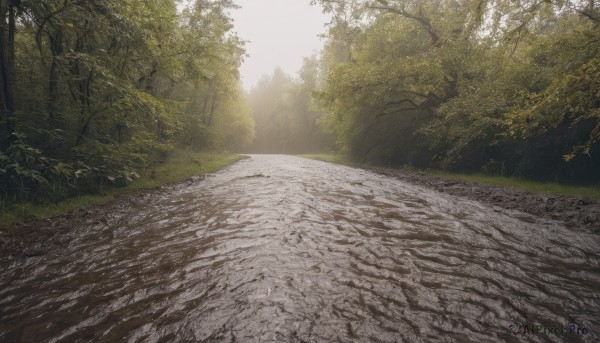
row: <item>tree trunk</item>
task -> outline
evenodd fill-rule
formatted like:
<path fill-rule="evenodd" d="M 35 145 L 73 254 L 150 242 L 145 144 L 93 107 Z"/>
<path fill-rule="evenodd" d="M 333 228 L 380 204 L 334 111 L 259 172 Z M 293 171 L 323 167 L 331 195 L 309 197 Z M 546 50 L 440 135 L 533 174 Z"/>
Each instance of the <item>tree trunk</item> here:
<path fill-rule="evenodd" d="M 57 110 L 56 103 L 59 97 L 59 83 L 58 79 L 59 75 L 58 68 L 58 57 L 62 52 L 62 33 L 61 29 L 58 29 L 55 36 L 51 38 L 52 61 L 51 62 L 48 80 L 48 94 L 47 109 L 50 123 L 54 127 L 61 127 L 57 115 Z"/>
<path fill-rule="evenodd" d="M 203 123 L 208 127 L 210 127 L 212 123 L 214 113 L 217 105 L 219 88 L 220 88 L 220 80 L 218 78 L 211 80 L 210 85 L 209 87 L 212 88 L 212 96 L 210 96 L 211 104 L 210 112 L 209 112 L 205 122 Z M 208 101 L 205 101 L 204 107 L 206 107 Z M 206 115 L 204 111 L 206 109 L 203 109 L 203 115 Z"/>
<path fill-rule="evenodd" d="M 50 122 L 53 123 L 57 120 L 56 115 L 57 110 L 56 107 L 56 103 L 58 96 L 58 74 L 57 70 L 58 66 L 58 62 L 56 56 L 53 56 L 50 68 L 48 82 L 48 92 L 47 109 L 49 117 Z"/>
<path fill-rule="evenodd" d="M 211 108 L 207 122 L 207 127 L 209 127 L 212 125 L 212 121 L 214 113 L 216 108 L 217 100 L 217 95 L 215 90 L 215 93 L 212 98 L 211 107 Z"/>
<path fill-rule="evenodd" d="M 75 143 L 75 146 L 79 146 L 89 131 L 92 118 L 94 117 L 94 113 L 91 112 L 91 84 L 93 80 L 94 72 L 95 72 L 93 68 L 89 73 L 84 85 L 80 88 L 81 90 L 81 98 L 80 96 L 81 105 L 80 114 L 81 128 L 79 131 L 78 137 Z"/>
<path fill-rule="evenodd" d="M 15 109 L 14 96 L 14 41 L 15 19 L 15 11 L 11 2 L 4 0 L 0 0 L 0 150 L 4 150 L 10 146 L 12 139 L 11 135 L 14 130 L 14 119 L 12 116 Z"/>
<path fill-rule="evenodd" d="M 18 1 L 10 0 L 8 10 L 8 27 L 7 56 L 10 62 L 9 65 L 10 70 L 9 71 L 10 75 L 15 75 L 14 67 L 15 55 L 15 50 L 14 46 L 15 42 L 16 24 L 16 11 L 15 6 L 17 6 Z"/>

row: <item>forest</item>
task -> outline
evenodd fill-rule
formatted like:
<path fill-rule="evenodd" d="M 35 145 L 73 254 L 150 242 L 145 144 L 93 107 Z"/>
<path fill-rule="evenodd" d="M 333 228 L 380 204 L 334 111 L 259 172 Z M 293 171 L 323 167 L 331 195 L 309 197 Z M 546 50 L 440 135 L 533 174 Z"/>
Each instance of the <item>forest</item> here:
<path fill-rule="evenodd" d="M 325 115 L 319 120 L 325 129 L 335 135 L 340 148 L 362 161 L 469 172 L 482 172 L 558 181 L 600 181 L 600 53 L 600 39 L 598 1 L 503 1 L 449 1 L 437 0 L 415 1 L 333 1 L 321 0 L 320 4 L 334 15 L 334 23 L 329 29 L 328 42 L 321 61 L 327 71 L 322 87 L 315 95 Z"/>
<path fill-rule="evenodd" d="M 230 12 L 241 4 L 232 0 L 198 0 L 186 2 L 171 0 L 125 1 L 107 0 L 1 0 L 0 5 L 0 191 L 12 201 L 57 200 L 79 194 L 96 192 L 105 185 L 126 185 L 179 149 L 264 153 L 300 153 L 332 151 L 362 163 L 480 173 L 571 183 L 595 183 L 600 181 L 600 3 L 594 0 L 312 0 L 333 19 L 323 30 L 324 49 L 316 56 L 307 56 L 297 75 L 291 76 L 277 68 L 248 92 L 241 88 L 239 69 L 245 55 L 245 41 L 236 35 Z"/>
<path fill-rule="evenodd" d="M 74 195 L 97 192 L 104 186 L 120 186 L 128 184 L 154 165 L 163 162 L 170 153 L 178 149 L 238 149 L 252 140 L 254 132 L 250 109 L 240 85 L 238 68 L 244 56 L 244 42 L 232 32 L 233 24 L 228 12 L 237 6 L 232 0 L 198 0 L 184 4 L 174 0 L 141 1 L 103 0 L 1 0 L 0 5 L 0 63 L 0 190 L 9 201 L 44 200 L 56 201 Z"/>
<path fill-rule="evenodd" d="M 262 152 L 310 152 L 334 150 L 362 163 L 509 176 L 556 182 L 594 183 L 600 181 L 600 38 L 598 1 L 501 0 L 491 1 L 467 0 L 462 1 L 436 0 L 415 1 L 397 0 L 358 1 L 321 0 L 312 1 L 333 17 L 324 36 L 326 43 L 320 56 L 307 58 L 304 66 L 293 81 L 278 70 L 261 81 L 251 95 L 257 132 L 254 148 Z M 267 106 L 263 94 L 270 94 Z"/>

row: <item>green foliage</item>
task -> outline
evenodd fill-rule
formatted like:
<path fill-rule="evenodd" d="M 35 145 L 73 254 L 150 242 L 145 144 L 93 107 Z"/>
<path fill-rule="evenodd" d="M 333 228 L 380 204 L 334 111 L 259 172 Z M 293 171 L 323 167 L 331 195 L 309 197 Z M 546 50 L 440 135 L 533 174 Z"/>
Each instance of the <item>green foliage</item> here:
<path fill-rule="evenodd" d="M 430 50 L 427 36 L 418 30 L 414 23 L 407 23 L 394 16 L 383 16 L 373 22 L 372 26 L 357 38 L 358 42 L 353 51 L 353 62 L 336 64 L 330 68 L 329 75 L 322 90 L 318 95 L 318 100 L 326 111 L 326 116 L 320 121 L 326 129 L 337 134 L 339 145 L 352 156 L 363 161 L 368 159 L 379 161 L 397 153 L 394 147 L 394 141 L 399 141 L 408 145 L 421 122 L 432 116 L 432 108 L 447 92 L 442 60 L 435 52 Z"/>
<path fill-rule="evenodd" d="M 49 179 L 62 176 L 68 176 L 72 171 L 69 167 L 63 164 L 59 164 L 55 161 L 42 156 L 40 151 L 24 143 L 18 136 L 5 152 L 0 152 L 0 191 L 4 194 L 13 194 L 19 199 L 25 198 L 32 191 L 30 189 L 45 186 L 49 186 Z"/>
<path fill-rule="evenodd" d="M 600 59 L 600 19 L 597 2 L 529 1 L 462 1 L 355 0 L 351 1 L 318 1 L 325 11 L 335 14 L 322 57 L 326 78 L 315 96 L 324 114 L 320 121 L 323 128 L 336 136 L 338 145 L 355 160 L 473 172 L 480 171 L 555 180 L 600 181 L 600 160 L 597 155 L 600 150 Z"/>
<path fill-rule="evenodd" d="M 550 129 L 554 129 L 563 124 L 568 124 L 568 131 L 582 131 L 571 152 L 563 155 L 567 161 L 571 160 L 581 153 L 589 156 L 594 146 L 600 139 L 600 36 L 599 32 L 593 32 L 597 35 L 589 42 L 590 37 L 576 40 L 587 47 L 584 51 L 569 51 L 565 57 L 558 55 L 559 58 L 568 58 L 567 64 L 559 63 L 559 70 L 555 71 L 556 78 L 549 80 L 549 85 L 541 92 L 531 92 L 525 95 L 517 107 L 515 106 L 509 117 L 510 133 L 514 136 L 525 138 L 534 135 L 542 135 Z M 565 42 L 561 39 L 557 44 L 561 44 L 563 48 Z M 555 54 L 553 58 L 557 58 Z"/>
<path fill-rule="evenodd" d="M 14 106 L 7 110 L 2 110 L 8 98 L 2 93 L 0 127 L 1 187 L 7 196 L 25 200 L 55 200 L 79 194 L 100 192 L 104 187 L 129 185 L 146 170 L 163 161 L 175 150 L 190 146 L 197 150 L 239 148 L 251 141 L 253 134 L 253 123 L 244 98 L 239 89 L 238 68 L 244 53 L 242 41 L 231 32 L 233 26 L 227 10 L 237 7 L 232 1 L 194 0 L 179 14 L 177 9 L 178 1 L 122 1 L 112 0 L 84 1 L 24 0 L 13 4 L 17 5 L 14 42 L 8 42 L 7 49 L 14 46 L 14 59 L 0 59 L 14 83 Z M 2 10 L 0 14 L 5 23 L 9 12 Z"/>

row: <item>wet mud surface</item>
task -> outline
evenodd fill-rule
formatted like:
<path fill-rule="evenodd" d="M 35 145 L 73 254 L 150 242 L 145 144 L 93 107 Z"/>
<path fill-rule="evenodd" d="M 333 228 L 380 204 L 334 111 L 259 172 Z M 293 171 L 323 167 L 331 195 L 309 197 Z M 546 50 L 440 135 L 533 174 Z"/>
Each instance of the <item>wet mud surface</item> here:
<path fill-rule="evenodd" d="M 460 180 L 453 180 L 419 172 L 411 172 L 393 169 L 370 167 L 361 167 L 368 170 L 414 184 L 426 187 L 437 191 L 478 201 L 506 209 L 516 210 L 534 215 L 559 221 L 571 228 L 585 227 L 600 234 L 600 204 L 589 200 L 566 196 L 529 192 L 516 189 Z"/>
<path fill-rule="evenodd" d="M 23 246 L 21 250 L 6 250 L 0 261 L 0 342 L 176 342 L 547 342 L 597 342 L 600 338 L 600 240 L 595 221 L 587 224 L 495 206 L 427 188 L 392 177 L 363 170 L 287 156 L 256 155 L 209 176 L 129 196 L 108 205 L 77 211 L 46 221 L 31 222 L 23 230 L 24 241 L 29 231 L 45 238 Z M 527 332 L 532 324 L 546 332 Z"/>

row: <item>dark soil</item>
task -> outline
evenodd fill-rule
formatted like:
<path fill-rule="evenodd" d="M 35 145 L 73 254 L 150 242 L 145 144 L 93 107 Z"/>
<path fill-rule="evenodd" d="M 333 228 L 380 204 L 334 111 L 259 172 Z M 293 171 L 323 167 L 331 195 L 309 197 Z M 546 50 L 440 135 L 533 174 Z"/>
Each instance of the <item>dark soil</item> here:
<path fill-rule="evenodd" d="M 410 172 L 393 169 L 369 167 L 363 166 L 362 168 L 368 170 L 404 181 L 453 195 L 467 198 L 506 209 L 515 210 L 541 217 L 547 218 L 562 222 L 569 228 L 587 229 L 600 234 L 600 203 L 584 199 L 566 196 L 529 192 L 512 188 L 459 180 L 455 180 L 439 177 L 421 172 Z"/>
<path fill-rule="evenodd" d="M 77 209 L 54 217 L 42 219 L 33 219 L 12 225 L 4 231 L 0 231 L 0 257 L 8 256 L 23 257 L 30 257 L 44 254 L 52 247 L 65 247 L 72 238 L 71 234 L 74 228 L 82 225 L 88 218 L 95 217 L 101 217 L 105 210 L 103 210 L 106 206 L 100 205 L 85 209 Z"/>
<path fill-rule="evenodd" d="M 111 214 L 120 211 L 126 211 L 132 201 L 138 201 L 147 197 L 164 192 L 167 187 L 179 187 L 196 182 L 206 176 L 201 175 L 188 178 L 182 181 L 170 183 L 156 188 L 133 190 L 115 200 L 109 202 L 105 204 L 76 209 L 53 217 L 41 219 L 32 219 L 17 223 L 5 229 L 0 231 L 0 258 L 8 256 L 17 257 L 29 257 L 43 255 L 53 247 L 66 247 L 74 234 L 74 229 L 91 223 L 100 222 L 111 223 Z"/>

